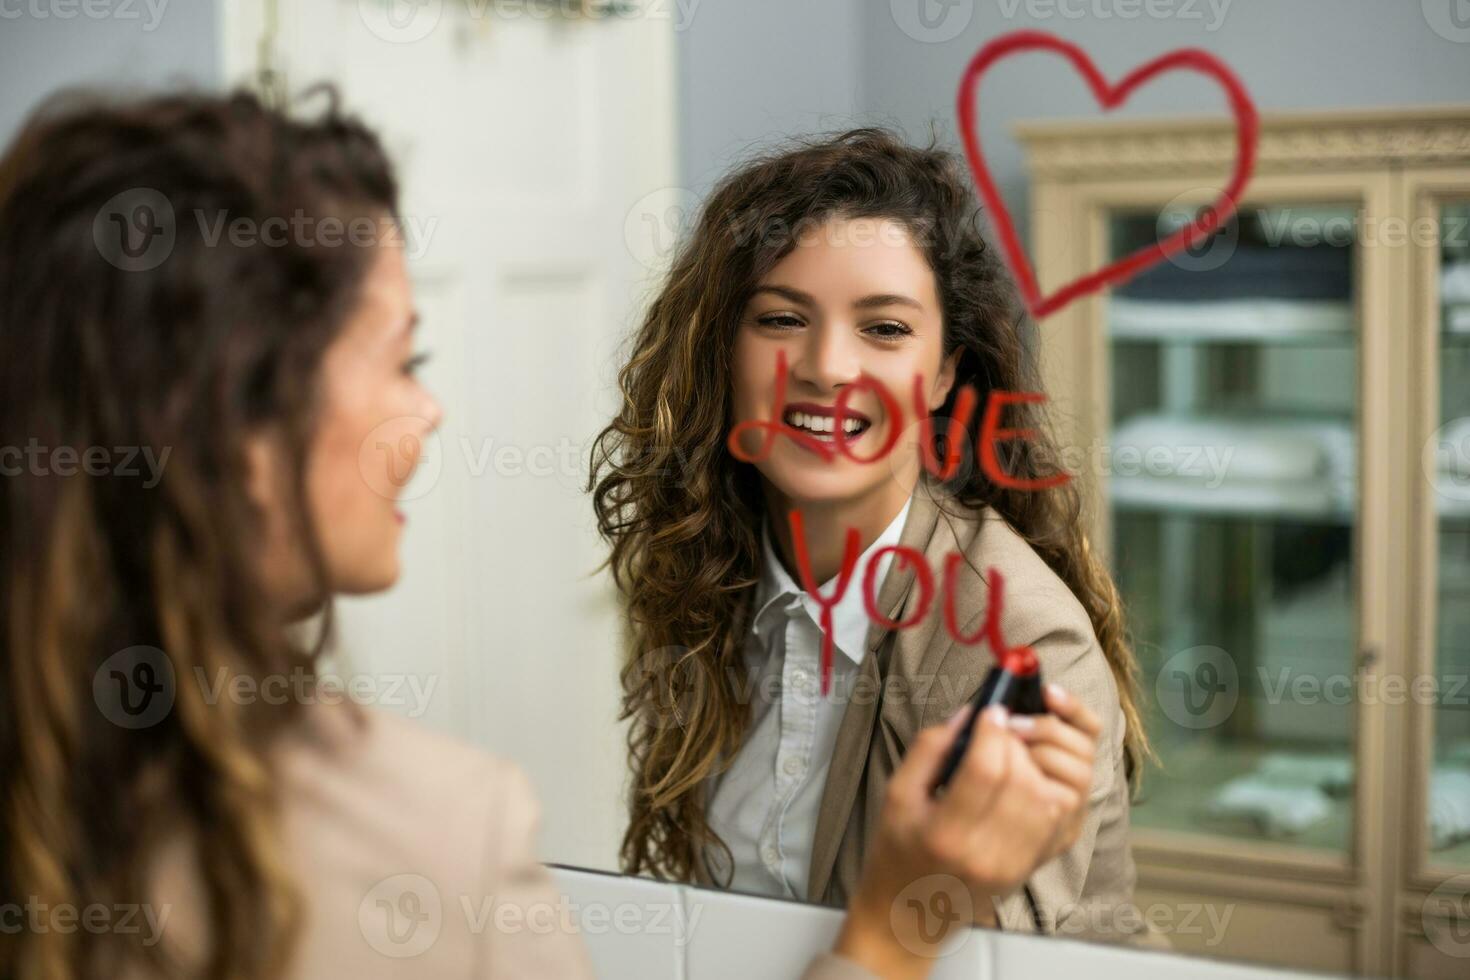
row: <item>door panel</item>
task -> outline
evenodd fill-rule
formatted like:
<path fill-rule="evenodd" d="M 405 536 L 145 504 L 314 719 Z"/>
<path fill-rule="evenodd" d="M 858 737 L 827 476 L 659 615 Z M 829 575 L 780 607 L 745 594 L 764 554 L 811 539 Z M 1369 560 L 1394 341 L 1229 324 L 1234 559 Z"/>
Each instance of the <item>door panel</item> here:
<path fill-rule="evenodd" d="M 422 375 L 447 410 L 444 423 L 425 449 L 430 461 L 407 489 L 403 579 L 389 594 L 341 603 L 341 638 L 349 670 L 380 678 L 409 675 L 438 681 L 423 720 L 513 758 L 527 769 L 544 803 L 543 855 L 550 861 L 613 869 L 622 826 L 625 761 L 618 713 L 619 624 L 585 485 L 589 440 L 616 408 L 612 359 L 646 285 L 647 270 L 624 242 L 624 227 L 635 201 L 674 185 L 672 23 L 653 15 L 596 20 L 497 15 L 494 4 L 403 4 L 337 1 L 278 6 L 272 58 L 290 91 L 322 79 L 338 85 L 348 106 L 381 132 L 399 168 L 411 270 L 422 315 L 421 345 L 433 354 Z M 271 26 L 270 3 L 256 0 L 228 5 L 227 69 L 238 78 L 260 66 L 258 39 Z"/>

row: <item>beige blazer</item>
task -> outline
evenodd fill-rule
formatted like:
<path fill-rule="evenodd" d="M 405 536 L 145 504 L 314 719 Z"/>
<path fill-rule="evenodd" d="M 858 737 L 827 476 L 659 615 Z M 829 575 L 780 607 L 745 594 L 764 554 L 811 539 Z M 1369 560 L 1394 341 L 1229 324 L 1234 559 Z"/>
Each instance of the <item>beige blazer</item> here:
<path fill-rule="evenodd" d="M 359 727 L 344 707 L 313 706 L 306 726 L 282 745 L 274 762 L 285 802 L 286 862 L 306 901 L 303 938 L 287 978 L 295 980 L 341 977 L 356 980 L 528 980 L 535 977 L 580 980 L 594 974 L 567 907 L 535 852 L 540 809 L 526 776 L 514 765 L 384 711 L 367 710 Z M 198 964 L 207 944 L 204 894 L 185 839 L 164 850 L 154 877 L 154 904 L 166 918 L 162 940 L 188 964 Z M 815 960 L 804 980 L 872 980 L 869 972 L 830 954 Z"/>
<path fill-rule="evenodd" d="M 968 636 L 980 627 L 987 605 L 986 569 L 997 566 L 1005 578 L 1004 636 L 1011 645 L 1028 644 L 1036 650 L 1043 677 L 1082 698 L 1104 723 L 1096 760 L 1088 819 L 1075 847 L 1036 871 L 1023 887 L 996 903 L 997 920 L 1005 930 L 1124 941 L 1168 948 L 1160 933 L 1143 923 L 1132 903 L 1136 871 L 1128 843 L 1129 800 L 1122 755 L 1124 725 L 1116 685 L 1083 607 L 1060 579 L 996 512 L 976 513 L 963 506 L 926 475 L 916 490 L 900 543 L 924 554 L 934 575 L 935 599 L 924 621 L 898 632 L 871 625 L 860 679 L 842 721 L 819 812 L 810 867 L 808 900 L 842 905 L 858 882 L 866 843 L 878 825 L 886 783 L 920 728 L 944 721 L 976 692 L 995 659 L 987 646 L 957 646 L 944 629 L 941 608 L 944 558 L 959 551 L 969 559 L 958 580 L 956 616 Z M 910 617 L 920 599 L 912 568 L 895 560 L 879 592 L 878 606 L 892 621 Z"/>

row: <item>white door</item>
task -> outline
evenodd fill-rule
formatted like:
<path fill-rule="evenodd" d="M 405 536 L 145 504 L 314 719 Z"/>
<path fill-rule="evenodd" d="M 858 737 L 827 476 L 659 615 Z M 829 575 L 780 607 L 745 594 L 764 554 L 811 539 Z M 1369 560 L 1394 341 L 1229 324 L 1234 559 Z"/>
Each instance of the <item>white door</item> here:
<path fill-rule="evenodd" d="M 399 168 L 424 347 L 433 355 L 422 375 L 446 407 L 446 419 L 408 493 L 403 579 L 388 595 L 339 603 L 347 672 L 361 673 L 378 700 L 516 760 L 528 770 L 544 803 L 543 855 L 551 861 L 613 869 L 624 817 L 625 754 L 618 712 L 619 627 L 610 582 L 595 570 L 603 557 L 585 487 L 589 441 L 614 409 L 615 355 L 649 283 L 648 257 L 625 240 L 641 202 L 667 200 L 674 182 L 673 23 L 655 11 L 632 8 L 595 20 L 554 15 L 574 5 L 460 0 L 315 0 L 280 4 L 274 32 L 268 0 L 236 0 L 223 8 L 224 47 L 231 82 L 255 74 L 262 31 L 275 38 L 276 63 L 292 93 L 317 79 L 335 82 L 348 105 L 381 133 Z"/>

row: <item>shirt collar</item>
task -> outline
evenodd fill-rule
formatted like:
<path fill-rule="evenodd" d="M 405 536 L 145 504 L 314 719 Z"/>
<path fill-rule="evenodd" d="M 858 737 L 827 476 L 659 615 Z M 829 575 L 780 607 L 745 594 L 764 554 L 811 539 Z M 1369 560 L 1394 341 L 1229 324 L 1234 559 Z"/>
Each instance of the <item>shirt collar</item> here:
<path fill-rule="evenodd" d="M 910 498 L 885 529 L 859 556 L 843 596 L 832 609 L 834 645 L 855 664 L 860 664 L 865 655 L 869 620 L 863 601 L 863 576 L 876 551 L 899 544 L 911 502 Z M 820 624 L 820 607 L 787 572 L 776 551 L 767 522 L 762 524 L 762 571 L 757 594 L 757 613 L 753 620 L 753 632 L 762 637 L 777 618 L 772 613 L 776 608 L 790 613 L 801 607 L 814 624 Z M 893 560 L 893 552 L 888 552 L 880 558 L 874 582 L 880 587 Z M 819 591 L 824 595 L 831 595 L 835 588 L 836 576 L 820 585 Z"/>

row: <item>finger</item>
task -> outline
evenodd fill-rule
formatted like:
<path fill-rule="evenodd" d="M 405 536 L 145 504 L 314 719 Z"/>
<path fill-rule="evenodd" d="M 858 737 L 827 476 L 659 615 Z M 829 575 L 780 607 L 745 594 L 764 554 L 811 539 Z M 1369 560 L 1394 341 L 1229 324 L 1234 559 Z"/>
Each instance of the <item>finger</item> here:
<path fill-rule="evenodd" d="M 941 812 L 947 816 L 973 821 L 990 809 L 1007 778 L 1010 767 L 1010 749 L 1021 745 L 1006 728 L 1007 712 L 998 706 L 992 706 L 981 713 L 977 726 L 964 757 L 951 780 L 941 805 Z"/>
<path fill-rule="evenodd" d="M 1092 771 L 1091 766 L 1069 753 L 1060 750 L 1052 746 L 1038 746 L 1032 745 L 1030 751 L 1031 758 L 1043 774 L 1054 781 L 1064 784 L 1085 798 L 1090 793 L 1092 782 Z"/>
<path fill-rule="evenodd" d="M 1055 715 L 1094 739 L 1100 738 L 1102 732 L 1102 723 L 1100 718 L 1078 698 L 1054 683 L 1048 683 L 1045 687 L 1045 698 L 1049 709 Z"/>
<path fill-rule="evenodd" d="M 1014 763 L 1012 773 L 1021 775 L 1015 780 L 1007 801 L 996 809 L 1003 810 L 1012 805 L 1014 814 L 995 818 L 997 824 L 1023 819 L 1038 832 L 1035 851 L 1030 851 L 1033 871 L 1070 848 L 1075 841 L 1086 812 L 1086 793 L 1064 782 L 1046 777 L 1034 758 L 1034 752 L 1017 742 L 1019 757 Z M 1045 819 L 1037 819 L 1040 814 L 1046 814 Z"/>
<path fill-rule="evenodd" d="M 942 767 L 956 736 L 971 712 L 967 703 L 959 709 L 946 722 L 923 729 L 908 750 L 890 780 L 890 790 L 896 795 L 909 802 L 928 798 L 931 788 L 938 779 Z"/>
<path fill-rule="evenodd" d="M 1080 788 L 1071 782 L 1053 778 L 1046 773 L 1032 748 L 1018 739 L 1012 739 L 1013 754 L 1009 763 L 1006 803 L 1013 803 L 1030 814 L 1039 800 L 1072 806 L 1079 795 L 1086 799 L 1086 788 Z"/>
<path fill-rule="evenodd" d="M 1085 733 L 1058 718 L 1046 716 L 1013 715 L 1009 721 L 1009 728 L 1024 741 L 1031 745 L 1051 745 L 1090 763 L 1095 754 L 1095 741 Z"/>

